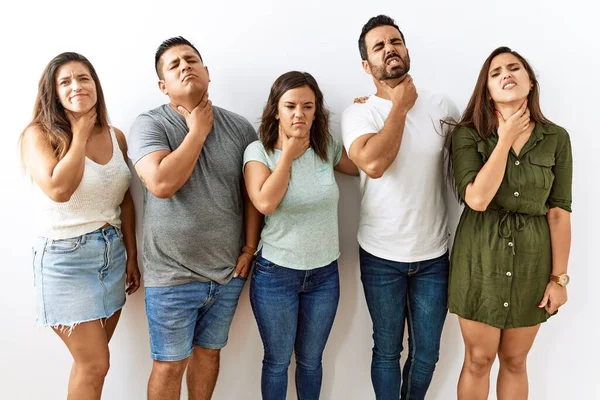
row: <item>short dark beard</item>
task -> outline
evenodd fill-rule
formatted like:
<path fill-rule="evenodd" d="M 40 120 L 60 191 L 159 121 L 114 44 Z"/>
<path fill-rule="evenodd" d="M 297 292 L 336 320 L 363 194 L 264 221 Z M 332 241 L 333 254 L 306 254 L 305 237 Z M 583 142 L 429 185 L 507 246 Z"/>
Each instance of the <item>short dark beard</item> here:
<path fill-rule="evenodd" d="M 392 71 L 388 72 L 386 69 L 387 65 L 386 60 L 391 57 L 388 56 L 382 65 L 374 65 L 369 62 L 369 65 L 371 69 L 371 73 L 374 78 L 380 81 L 397 79 L 403 76 L 409 72 L 410 68 L 410 57 L 408 53 L 404 58 L 397 54 L 393 54 L 401 59 L 401 65 L 396 66 Z"/>

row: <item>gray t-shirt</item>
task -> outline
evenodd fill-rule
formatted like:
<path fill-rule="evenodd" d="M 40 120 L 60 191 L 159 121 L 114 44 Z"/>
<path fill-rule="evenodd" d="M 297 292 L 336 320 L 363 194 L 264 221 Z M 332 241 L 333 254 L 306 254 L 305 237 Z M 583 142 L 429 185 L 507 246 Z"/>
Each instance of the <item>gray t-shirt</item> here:
<path fill-rule="evenodd" d="M 195 168 L 187 182 L 169 199 L 158 199 L 144 187 L 143 244 L 142 249 L 145 287 L 158 287 L 171 286 L 196 281 L 214 281 L 222 285 L 230 280 L 244 241 L 243 212 L 244 197 L 242 191 L 243 177 L 241 169 L 244 151 L 248 144 L 258 139 L 254 129 L 246 119 L 229 111 L 213 106 L 214 124 L 206 140 Z M 173 151 L 179 147 L 188 132 L 185 118 L 166 104 L 138 116 L 131 127 L 128 144 L 129 156 L 134 164 L 150 153 L 162 150 Z"/>
<path fill-rule="evenodd" d="M 342 146 L 340 142 L 331 139 L 328 146 L 328 161 L 324 162 L 310 147 L 299 157 L 292 162 L 291 173 L 286 194 L 273 213 L 265 217 L 265 225 L 261 233 L 262 255 L 267 260 L 284 267 L 301 270 L 308 270 L 328 265 L 339 257 L 338 209 L 339 191 L 334 176 L 334 168 L 339 162 L 342 156 Z M 273 172 L 283 152 L 275 148 L 273 152 L 267 152 L 260 140 L 250 144 L 244 153 L 244 165 L 251 161 L 261 162 Z"/>

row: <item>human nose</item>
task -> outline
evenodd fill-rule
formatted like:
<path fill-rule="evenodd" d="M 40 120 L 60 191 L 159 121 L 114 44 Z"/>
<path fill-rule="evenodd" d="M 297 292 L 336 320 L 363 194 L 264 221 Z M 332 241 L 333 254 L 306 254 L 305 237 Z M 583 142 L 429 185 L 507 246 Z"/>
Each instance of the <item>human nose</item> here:
<path fill-rule="evenodd" d="M 180 63 L 181 71 L 185 71 L 191 68 L 190 64 L 184 60 L 183 59 Z"/>
<path fill-rule="evenodd" d="M 80 82 L 77 79 L 73 79 L 71 83 L 71 89 L 73 92 L 77 92 L 81 90 L 81 86 Z"/>

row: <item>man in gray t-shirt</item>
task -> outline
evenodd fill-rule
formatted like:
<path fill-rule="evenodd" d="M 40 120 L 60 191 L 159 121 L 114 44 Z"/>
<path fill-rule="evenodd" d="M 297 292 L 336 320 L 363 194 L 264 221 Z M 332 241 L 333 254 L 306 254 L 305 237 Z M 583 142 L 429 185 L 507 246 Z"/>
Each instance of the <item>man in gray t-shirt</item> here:
<path fill-rule="evenodd" d="M 135 120 L 129 135 L 129 155 L 144 186 L 143 255 L 146 307 L 149 325 L 152 357 L 154 361 L 148 389 L 148 399 L 179 399 L 183 372 L 188 367 L 188 389 L 193 398 L 209 398 L 216 384 L 220 349 L 225 346 L 234 312 L 257 247 L 262 219 L 245 194 L 242 173 L 243 154 L 247 145 L 257 139 L 257 134 L 245 118 L 213 105 L 208 98 L 208 72 L 197 49 L 185 39 L 178 37 L 163 41 L 156 54 L 155 63 L 161 91 L 169 96 L 169 103 L 142 114 Z"/>

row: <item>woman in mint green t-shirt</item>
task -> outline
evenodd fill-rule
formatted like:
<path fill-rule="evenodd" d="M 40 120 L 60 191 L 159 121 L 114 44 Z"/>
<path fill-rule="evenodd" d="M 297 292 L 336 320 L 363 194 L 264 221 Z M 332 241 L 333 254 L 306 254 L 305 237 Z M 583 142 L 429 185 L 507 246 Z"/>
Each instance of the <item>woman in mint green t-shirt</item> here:
<path fill-rule="evenodd" d="M 340 143 L 332 138 L 329 132 L 329 117 L 318 84 L 310 74 L 294 71 L 282 75 L 274 83 L 264 110 L 259 130 L 260 140 L 250 144 L 244 153 L 244 172 L 247 191 L 254 206 L 265 215 L 265 225 L 261 234 L 262 247 L 257 257 L 250 292 L 251 303 L 264 345 L 264 355 L 261 385 L 263 399 L 285 399 L 287 390 L 287 370 L 293 350 L 296 354 L 296 384 L 298 397 L 304 399 L 319 399 L 322 375 L 321 357 L 334 320 L 339 298 L 339 281 L 337 260 L 339 253 L 337 206 L 339 194 L 333 171 L 358 176 L 358 169 L 349 159 Z"/>

